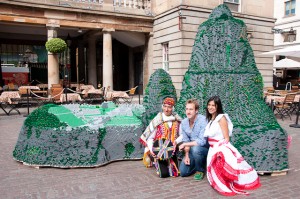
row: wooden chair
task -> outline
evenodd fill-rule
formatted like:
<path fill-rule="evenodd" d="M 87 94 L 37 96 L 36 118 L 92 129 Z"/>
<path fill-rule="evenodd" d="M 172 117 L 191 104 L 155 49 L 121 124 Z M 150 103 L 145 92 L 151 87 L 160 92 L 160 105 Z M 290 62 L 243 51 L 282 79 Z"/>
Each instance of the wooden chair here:
<path fill-rule="evenodd" d="M 88 92 L 88 97 L 84 98 L 85 102 L 90 103 L 99 103 L 101 104 L 104 100 L 105 102 L 105 89 L 103 86 L 102 88 L 96 89 L 90 89 Z"/>
<path fill-rule="evenodd" d="M 87 99 L 88 97 L 88 92 L 91 90 L 95 90 L 95 89 L 93 85 L 81 85 L 79 89 L 79 92 L 78 92 L 81 96 L 83 98 Z"/>
<path fill-rule="evenodd" d="M 17 86 L 13 83 L 11 82 L 7 84 L 9 90 L 13 91 L 16 90 Z"/>
<path fill-rule="evenodd" d="M 292 86 L 291 92 L 299 92 L 299 90 L 298 86 Z"/>
<path fill-rule="evenodd" d="M 27 95 L 27 89 L 23 88 L 19 88 L 19 95 L 22 97 L 26 97 Z M 28 92 L 28 94 L 29 94 L 29 93 Z"/>
<path fill-rule="evenodd" d="M 106 86 L 108 87 L 103 87 L 103 91 L 104 101 L 112 101 L 112 91 L 110 86 Z"/>
<path fill-rule="evenodd" d="M 125 103 L 131 103 L 134 95 L 135 95 L 136 89 L 139 87 L 137 86 L 134 87 L 129 90 L 124 92 L 128 93 L 128 96 L 131 98 L 124 98 Z"/>
<path fill-rule="evenodd" d="M 274 93 L 275 91 L 276 90 L 272 87 L 265 87 L 265 89 L 267 92 L 268 93 Z"/>
<path fill-rule="evenodd" d="M 279 95 L 287 95 L 288 93 L 289 92 L 285 90 L 282 90 L 277 92 Z"/>
<path fill-rule="evenodd" d="M 267 96 L 271 95 L 275 93 L 275 89 L 272 87 L 264 87 L 263 92 L 264 90 L 264 101 L 266 101 Z"/>
<path fill-rule="evenodd" d="M 5 115 L 10 115 L 10 114 L 14 109 L 20 116 L 20 111 L 18 109 L 19 104 L 18 104 L 20 97 L 18 92 L 2 92 L 0 96 L 0 104 L 1 102 L 0 108 L 7 114 Z M 7 111 L 5 110 L 6 106 L 7 107 L 11 110 Z"/>
<path fill-rule="evenodd" d="M 276 111 L 280 116 L 282 121 L 285 116 L 289 116 L 291 121 L 291 114 L 290 116 L 291 111 L 295 98 L 296 94 L 287 94 L 284 99 L 283 103 L 277 104 L 276 103 L 274 112 Z"/>
<path fill-rule="evenodd" d="M 63 86 L 62 88 L 61 84 L 52 84 L 51 91 L 51 95 L 53 102 L 60 102 L 60 96 L 63 90 Z"/>

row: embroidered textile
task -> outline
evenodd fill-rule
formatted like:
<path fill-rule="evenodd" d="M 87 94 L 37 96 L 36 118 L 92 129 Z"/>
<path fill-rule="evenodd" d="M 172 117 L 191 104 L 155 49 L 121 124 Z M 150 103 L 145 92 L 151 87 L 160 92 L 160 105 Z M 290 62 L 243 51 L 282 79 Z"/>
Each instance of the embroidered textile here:
<path fill-rule="evenodd" d="M 165 98 L 163 104 L 167 104 L 173 106 L 175 105 L 175 100 L 172 98 Z"/>
<path fill-rule="evenodd" d="M 149 137 L 154 133 L 156 133 L 157 127 L 164 122 L 167 122 L 171 121 L 175 121 L 180 122 L 182 120 L 180 116 L 177 114 L 172 115 L 172 117 L 170 117 L 166 120 L 164 121 L 163 118 L 161 111 L 160 113 L 158 113 L 156 117 L 152 120 L 144 132 L 141 136 L 140 139 L 140 141 L 145 147 L 146 145 L 145 152 L 148 152 L 149 150 L 148 148 L 147 150 L 147 145 L 146 143 Z"/>
<path fill-rule="evenodd" d="M 173 144 L 176 139 L 179 135 L 179 127 L 181 119 L 178 115 L 173 115 L 169 117 L 164 120 L 163 113 L 159 113 L 150 123 L 140 138 L 140 142 L 146 146 L 144 153 L 143 162 L 146 167 L 151 167 L 153 163 L 149 155 L 149 149 L 147 143 L 149 137 L 153 138 L 154 143 L 154 150 L 151 151 L 155 151 L 161 160 L 157 160 L 155 164 L 157 170 L 160 176 L 161 177 L 176 176 L 178 175 L 177 168 L 177 159 L 175 162 L 176 156 L 171 162 L 170 160 L 172 156 L 173 152 Z M 172 125 L 169 129 L 168 122 L 172 121 Z M 160 173 L 163 169 L 163 173 L 167 173 L 166 175 Z M 165 144 L 165 140 L 169 140 Z M 168 169 L 168 172 L 164 171 Z"/>

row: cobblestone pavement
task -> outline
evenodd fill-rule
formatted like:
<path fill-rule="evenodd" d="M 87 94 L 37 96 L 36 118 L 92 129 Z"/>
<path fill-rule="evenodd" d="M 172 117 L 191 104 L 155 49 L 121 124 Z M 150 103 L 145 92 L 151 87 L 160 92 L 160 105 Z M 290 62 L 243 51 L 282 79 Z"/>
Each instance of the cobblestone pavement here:
<path fill-rule="evenodd" d="M 77 198 L 89 199 L 96 198 L 200 198 L 224 198 L 211 188 L 206 178 L 202 181 L 194 181 L 192 177 L 182 178 L 181 177 L 175 178 L 159 179 L 153 168 L 147 169 L 143 166 L 141 161 L 125 161 L 115 162 L 102 167 L 78 169 L 36 168 L 26 166 L 16 161 L 12 157 L 12 153 L 18 137 L 18 134 L 25 119 L 26 118 L 22 116 L 28 112 L 25 108 L 21 110 L 21 116 L 14 113 L 10 116 L 5 116 L 2 110 L 0 110 L 0 199 L 21 198 L 66 198 L 64 199 Z M 249 199 L 260 198 L 299 198 L 300 190 L 300 160 L 298 152 L 300 148 L 300 129 L 288 127 L 290 124 L 295 123 L 295 115 L 291 120 L 287 119 L 278 121 L 282 126 L 293 137 L 292 142 L 289 152 L 289 163 L 290 169 L 287 175 L 274 177 L 269 175 L 260 176 L 262 187 L 256 190 L 251 192 L 250 196 L 235 196 L 230 198 L 245 198 Z"/>

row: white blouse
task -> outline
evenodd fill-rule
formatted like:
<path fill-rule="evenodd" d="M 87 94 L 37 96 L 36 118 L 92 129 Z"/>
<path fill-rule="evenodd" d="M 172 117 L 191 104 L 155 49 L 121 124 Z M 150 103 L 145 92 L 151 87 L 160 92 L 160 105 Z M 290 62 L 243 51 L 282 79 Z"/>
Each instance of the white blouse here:
<path fill-rule="evenodd" d="M 214 138 L 212 139 L 220 140 L 224 139 L 224 138 L 221 127 L 219 123 L 220 119 L 224 116 L 226 119 L 228 124 L 229 136 L 233 135 L 232 134 L 233 129 L 233 125 L 228 115 L 229 114 L 219 114 L 215 119 L 210 121 L 207 125 L 205 129 L 204 136 L 205 137 Z"/>

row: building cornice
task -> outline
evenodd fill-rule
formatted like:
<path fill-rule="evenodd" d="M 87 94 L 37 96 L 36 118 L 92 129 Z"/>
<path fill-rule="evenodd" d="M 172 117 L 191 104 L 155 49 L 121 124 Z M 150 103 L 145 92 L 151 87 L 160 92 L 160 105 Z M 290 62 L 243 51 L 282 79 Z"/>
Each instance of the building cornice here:
<path fill-rule="evenodd" d="M 300 25 L 300 18 L 296 18 L 298 19 L 289 20 L 285 20 L 280 22 L 275 22 L 275 26 L 286 25 L 292 23 L 299 23 Z"/>
<path fill-rule="evenodd" d="M 163 17 L 175 12 L 178 12 L 178 10 L 185 10 L 201 12 L 210 14 L 212 10 L 212 8 L 201 7 L 195 6 L 181 5 L 174 8 L 172 8 L 156 16 L 155 15 L 155 20 L 156 20 Z M 232 15 L 235 17 L 242 19 L 242 18 L 249 19 L 264 21 L 268 22 L 275 23 L 276 19 L 272 17 L 273 18 L 268 17 L 258 16 L 253 15 L 245 14 L 238 12 L 234 12 L 233 10 Z"/>
<path fill-rule="evenodd" d="M 135 19 L 137 18 L 148 21 L 153 21 L 154 17 L 150 14 L 146 14 L 144 10 L 132 9 L 132 10 L 120 7 L 116 8 L 112 6 L 102 6 L 98 5 L 98 6 L 93 5 L 93 8 L 86 8 L 82 7 L 80 8 L 76 7 L 72 7 L 72 2 L 68 2 L 69 7 L 63 4 L 59 5 L 47 4 L 41 2 L 35 1 L 29 1 L 7 0 L 1 0 L 0 5 L 5 4 L 19 6 L 32 8 L 36 8 L 60 11 L 74 12 L 79 13 L 93 14 L 109 16 L 121 17 Z M 129 12 L 129 10 L 131 11 L 133 12 Z M 61 1 L 56 1 L 59 2 Z"/>
<path fill-rule="evenodd" d="M 82 11 L 77 11 L 60 8 L 59 10 L 54 9 L 55 7 L 48 8 L 32 7 L 29 9 L 27 9 L 29 5 L 25 6 L 11 4 L 7 4 L 2 2 L 0 4 L 0 21 L 5 23 L 6 22 L 11 22 L 23 24 L 45 25 L 49 23 L 49 21 L 54 20 L 62 27 L 66 27 L 94 29 L 113 28 L 117 30 L 129 31 L 146 32 L 153 32 L 153 19 L 147 18 L 139 18 L 118 16 L 105 14 L 93 13 L 92 12 L 84 13 Z"/>

